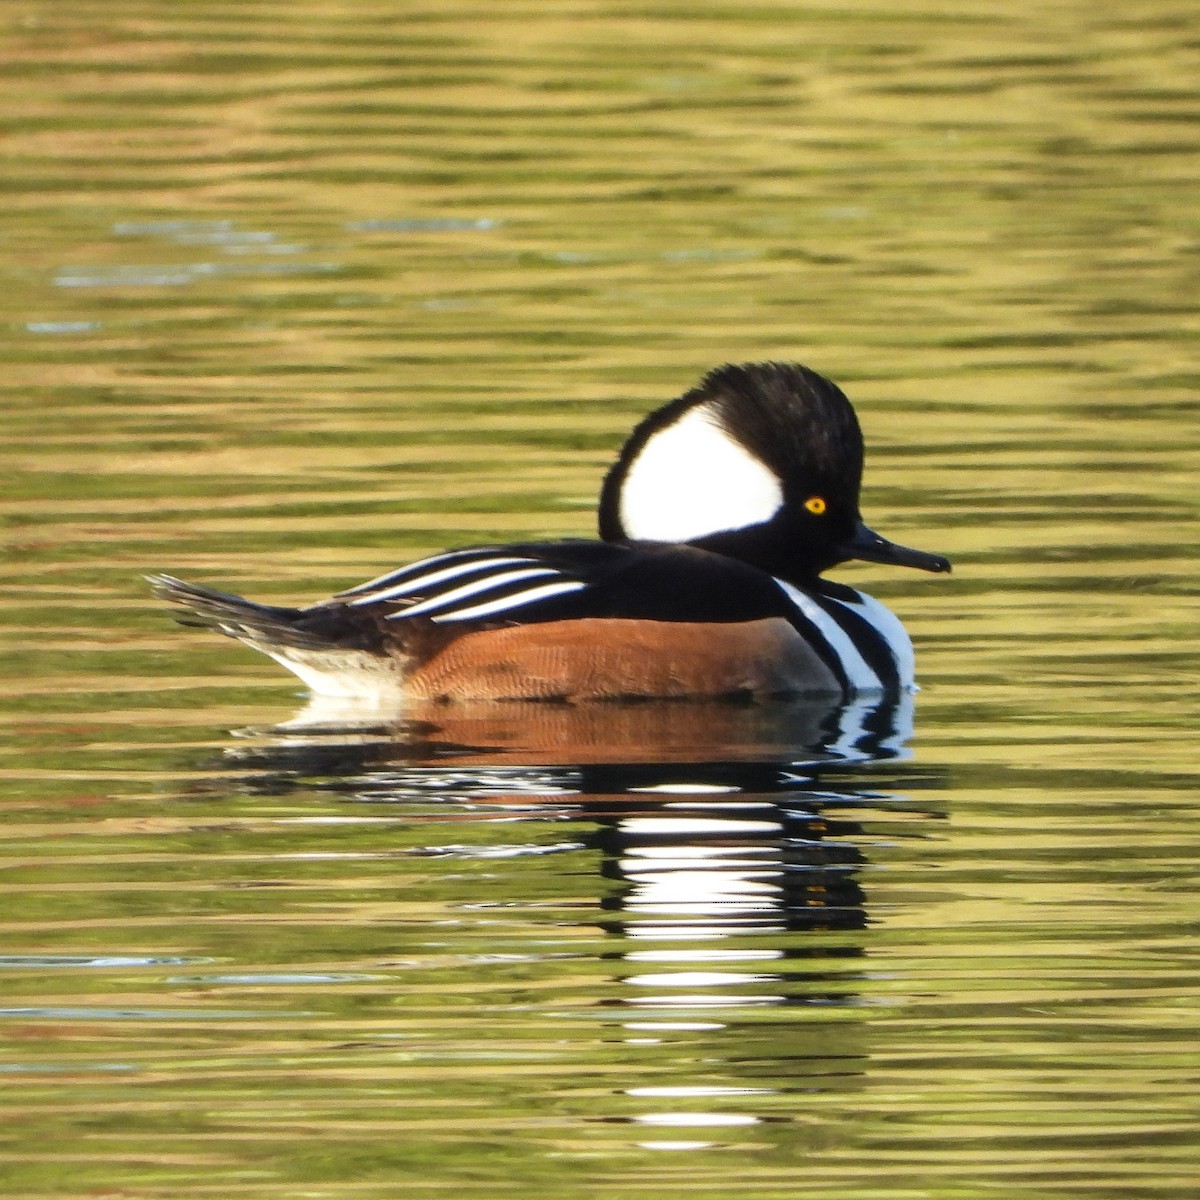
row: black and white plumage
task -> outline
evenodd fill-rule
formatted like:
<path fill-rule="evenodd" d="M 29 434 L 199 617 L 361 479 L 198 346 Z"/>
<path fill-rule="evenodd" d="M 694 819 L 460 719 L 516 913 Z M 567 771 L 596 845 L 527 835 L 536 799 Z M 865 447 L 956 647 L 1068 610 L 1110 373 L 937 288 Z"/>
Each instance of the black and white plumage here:
<path fill-rule="evenodd" d="M 835 385 L 801 366 L 754 364 L 713 371 L 697 388 L 651 415 L 635 429 L 605 480 L 600 503 L 600 539 L 459 548 L 398 568 L 304 610 L 260 605 L 163 575 L 151 578 L 157 594 L 183 608 L 182 622 L 216 628 L 279 660 L 321 695 L 392 694 L 400 698 L 603 698 L 620 695 L 773 694 L 813 691 L 850 695 L 908 689 L 913 685 L 913 650 L 901 623 L 876 600 L 819 577 L 826 568 L 853 556 L 942 572 L 946 560 L 894 545 L 865 528 L 857 510 L 863 446 L 852 407 Z"/>
<path fill-rule="evenodd" d="M 388 619 L 403 619 L 426 615 L 434 624 L 500 618 L 517 610 L 585 589 L 588 583 L 534 555 L 513 553 L 510 547 L 478 547 L 441 554 L 398 569 L 339 594 L 336 598 L 354 607 L 385 603 L 398 606 Z"/>

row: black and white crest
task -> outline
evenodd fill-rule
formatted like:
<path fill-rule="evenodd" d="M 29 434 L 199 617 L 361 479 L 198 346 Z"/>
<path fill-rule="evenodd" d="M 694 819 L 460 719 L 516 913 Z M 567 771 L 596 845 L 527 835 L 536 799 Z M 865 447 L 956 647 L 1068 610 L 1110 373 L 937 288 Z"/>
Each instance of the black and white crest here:
<path fill-rule="evenodd" d="M 602 538 L 696 543 L 715 534 L 765 525 L 775 519 L 787 504 L 815 492 L 855 515 L 862 467 L 862 436 L 852 407 L 839 388 L 815 372 L 795 364 L 764 363 L 722 367 L 710 373 L 694 389 L 647 417 L 635 428 L 605 480 L 600 507 L 600 531 Z"/>

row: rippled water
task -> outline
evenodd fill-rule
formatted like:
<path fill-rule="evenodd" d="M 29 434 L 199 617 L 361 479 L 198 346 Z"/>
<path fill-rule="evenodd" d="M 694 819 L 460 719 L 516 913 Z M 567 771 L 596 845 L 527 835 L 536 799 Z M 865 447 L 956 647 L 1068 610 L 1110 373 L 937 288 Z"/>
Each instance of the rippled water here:
<path fill-rule="evenodd" d="M 0 615 L 9 735 L 0 766 L 4 913 L 0 943 L 0 1177 L 11 1196 L 689 1196 L 777 1198 L 1191 1197 L 1196 1192 L 1197 630 L 1196 17 L 1183 3 L 948 5 L 467 4 L 167 5 L 108 0 L 10 11 L 5 55 Z M 801 359 L 838 380 L 857 403 L 870 445 L 864 506 L 882 532 L 954 558 L 949 580 L 855 565 L 840 576 L 887 600 L 915 635 L 922 686 L 913 712 L 667 708 L 454 712 L 432 725 L 321 724 L 279 669 L 228 642 L 175 628 L 139 580 L 159 568 L 286 603 L 313 600 L 425 551 L 482 540 L 589 533 L 602 470 L 631 423 L 721 360 Z"/>

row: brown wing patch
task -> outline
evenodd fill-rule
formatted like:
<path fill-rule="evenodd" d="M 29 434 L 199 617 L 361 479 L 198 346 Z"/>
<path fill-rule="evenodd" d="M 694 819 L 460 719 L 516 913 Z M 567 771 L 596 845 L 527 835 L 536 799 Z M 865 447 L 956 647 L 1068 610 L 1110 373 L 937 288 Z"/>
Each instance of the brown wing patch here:
<path fill-rule="evenodd" d="M 516 626 L 473 633 L 455 639 L 409 675 L 405 690 L 411 698 L 441 701 L 513 699 L 579 701 L 643 697 L 656 698 L 745 697 L 759 699 L 806 693 L 838 693 L 837 681 L 808 645 L 786 621 L 775 618 L 735 624 L 659 622 L 612 619 L 575 620 Z"/>

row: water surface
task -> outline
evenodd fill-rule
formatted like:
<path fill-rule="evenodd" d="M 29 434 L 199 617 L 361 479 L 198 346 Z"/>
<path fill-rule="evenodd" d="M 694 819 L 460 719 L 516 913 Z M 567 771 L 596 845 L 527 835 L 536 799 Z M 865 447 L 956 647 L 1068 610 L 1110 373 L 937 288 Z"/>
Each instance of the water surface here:
<path fill-rule="evenodd" d="M 5 56 L 0 615 L 8 731 L 0 767 L 5 908 L 0 941 L 0 1171 L 12 1196 L 688 1196 L 782 1198 L 1182 1197 L 1195 1194 L 1196 902 L 1196 108 L 1194 12 L 1176 0 L 1046 5 L 541 4 L 161 5 L 111 0 L 12 13 Z M 858 564 L 837 574 L 894 607 L 917 641 L 921 690 L 911 714 L 709 709 L 454 713 L 432 726 L 298 724 L 297 682 L 235 644 L 174 627 L 139 577 L 163 569 L 268 600 L 304 603 L 448 544 L 589 533 L 602 471 L 631 423 L 721 361 L 798 358 L 841 382 L 858 406 L 869 444 L 864 511 L 886 535 L 954 558 L 949 580 Z"/>

